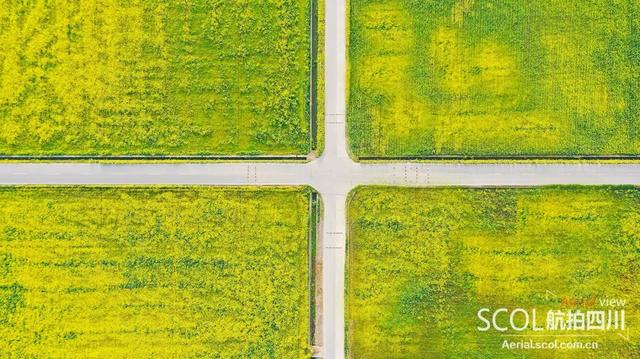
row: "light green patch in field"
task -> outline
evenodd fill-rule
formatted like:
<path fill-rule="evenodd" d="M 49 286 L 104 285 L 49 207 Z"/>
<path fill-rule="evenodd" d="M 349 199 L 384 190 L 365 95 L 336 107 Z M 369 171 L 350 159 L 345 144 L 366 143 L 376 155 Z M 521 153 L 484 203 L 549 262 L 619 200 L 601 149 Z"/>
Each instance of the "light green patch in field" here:
<path fill-rule="evenodd" d="M 309 194 L 307 189 L 225 189 L 209 187 L 5 187 L 0 189 L 0 352 L 22 358 L 41 357 L 90 358 L 185 358 L 189 357 L 234 358 L 309 358 L 308 234 L 309 230 Z"/>
<path fill-rule="evenodd" d="M 551 187 L 519 189 L 471 189 L 459 188 L 413 189 L 362 187 L 353 192 L 349 205 L 349 223 L 347 273 L 347 305 L 346 309 L 349 355 L 353 358 L 636 358 L 640 355 L 640 285 L 637 279 L 640 274 L 640 190 L 635 187 Z M 547 310 L 581 310 L 584 315 L 589 310 L 609 310 L 591 299 L 625 298 L 626 330 L 552 331 L 534 332 L 531 326 L 523 331 L 477 331 L 486 325 L 476 317 L 479 309 L 522 308 L 528 311 L 532 321 L 532 308 L 537 310 L 537 326 L 546 328 Z M 503 341 L 536 341 L 565 341 L 598 342 L 599 350 L 502 350 Z M 585 304 L 562 303 L 564 298 L 584 300 Z M 524 318 L 520 312 L 515 318 L 516 326 L 523 326 Z M 498 326 L 506 326 L 507 316 L 498 317 Z M 592 334 L 597 337 L 579 337 L 574 335 Z M 535 337 L 541 334 L 557 334 L 546 337 Z M 523 337 L 506 337 L 517 333 Z"/>
<path fill-rule="evenodd" d="M 121 1 L 72 1 L 54 5 L 44 1 L 18 2 L 2 0 L 0 4 L 0 155 L 126 155 L 305 154 L 310 152 L 309 100 L 310 58 L 310 0 L 193 2 Z"/>
<path fill-rule="evenodd" d="M 352 153 L 359 156 L 458 155 L 606 155 L 640 153 L 640 114 L 638 94 L 640 89 L 640 4 L 634 0 L 574 2 L 558 1 L 534 2 L 521 0 L 509 1 L 440 0 L 436 1 L 392 0 L 352 0 L 350 12 L 350 86 L 348 127 Z"/>

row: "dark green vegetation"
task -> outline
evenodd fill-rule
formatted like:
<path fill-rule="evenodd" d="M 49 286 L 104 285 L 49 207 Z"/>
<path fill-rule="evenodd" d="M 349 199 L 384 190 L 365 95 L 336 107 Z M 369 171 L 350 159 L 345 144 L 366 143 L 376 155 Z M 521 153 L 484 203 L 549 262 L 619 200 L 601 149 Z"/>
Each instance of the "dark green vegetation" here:
<path fill-rule="evenodd" d="M 305 154 L 310 152 L 309 80 L 310 76 L 310 0 L 202 1 L 137 2 L 77 0 L 56 4 L 41 0 L 21 2 L 0 0 L 0 155 L 172 155 Z"/>
<path fill-rule="evenodd" d="M 349 353 L 352 358 L 634 358 L 640 357 L 640 283 L 640 190 L 635 187 L 549 187 L 525 189 L 467 189 L 463 188 L 403 189 L 364 187 L 356 190 L 349 204 L 347 319 Z M 484 324 L 476 317 L 480 308 L 537 309 L 537 325 L 544 327 L 548 310 L 608 310 L 595 300 L 604 298 L 626 299 L 626 330 L 534 332 L 530 329 L 520 332 L 477 331 Z M 555 341 L 598 342 L 599 350 L 502 350 L 503 341 Z M 596 334 L 596 337 L 553 336 L 535 337 L 539 334 Z M 523 325 L 523 316 L 517 316 L 516 325 Z M 519 334 L 525 337 L 507 337 L 502 334 Z M 498 324 L 506 324 L 503 316 Z"/>
<path fill-rule="evenodd" d="M 512 0 L 352 0 L 350 12 L 350 86 L 348 127 L 352 152 L 357 156 L 519 156 L 640 155 L 640 4 L 637 0 L 547 1 Z"/>
<path fill-rule="evenodd" d="M 309 358 L 309 342 L 309 190 L 299 188 L 243 189 L 204 187 L 0 187 L 0 353 L 18 358 L 193 358 Z"/>

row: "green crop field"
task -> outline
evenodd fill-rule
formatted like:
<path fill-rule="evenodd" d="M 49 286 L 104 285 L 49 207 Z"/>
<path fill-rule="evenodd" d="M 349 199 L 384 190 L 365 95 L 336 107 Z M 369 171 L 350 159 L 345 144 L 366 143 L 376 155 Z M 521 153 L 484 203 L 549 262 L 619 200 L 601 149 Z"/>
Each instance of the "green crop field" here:
<path fill-rule="evenodd" d="M 640 155 L 640 4 L 637 0 L 545 1 L 509 0 L 350 0 L 350 86 L 348 116 L 348 127 L 351 149 L 355 156 L 521 156 Z"/>
<path fill-rule="evenodd" d="M 357 189 L 350 198 L 347 272 L 347 319 L 348 349 L 351 358 L 640 358 L 640 190 L 637 186 L 601 187 L 558 186 L 521 189 L 478 189 L 456 188 L 416 189 L 365 187 Z M 521 340 L 539 343 L 556 340 L 560 343 L 575 341 L 585 344 L 597 343 L 598 349 L 531 350 L 503 348 L 504 341 L 516 342 Z M 477 314 L 482 308 L 488 308 L 491 313 L 505 307 L 510 313 L 518 308 L 527 310 L 530 322 L 527 328 L 524 314 L 517 312 L 513 323 L 523 331 L 513 330 L 508 323 L 510 315 L 500 312 L 497 318 L 498 326 L 508 331 L 487 330 Z M 606 311 L 606 330 L 580 328 L 578 321 L 570 327 L 567 311 L 581 312 L 583 320 L 589 311 Z M 562 312 L 566 325 L 565 329 L 549 328 L 546 323 L 549 310 Z M 625 304 L 608 307 L 606 299 L 625 299 Z M 614 317 L 618 315 L 618 330 L 609 325 L 609 319 Z M 533 308 L 537 311 L 536 326 L 544 331 L 533 330 Z M 492 319 L 492 315 L 482 312 L 482 317 Z M 622 329 L 623 309 L 626 326 Z"/>
<path fill-rule="evenodd" d="M 55 4 L 44 0 L 28 1 L 0 0 L 0 155 L 158 155 L 307 154 L 310 150 L 309 78 L 310 74 L 310 0 L 198 1 L 118 1 L 74 0 Z"/>
<path fill-rule="evenodd" d="M 20 358 L 308 358 L 310 313 L 308 287 L 309 190 L 300 188 L 245 189 L 201 187 L 1 187 L 0 192 L 0 354 Z"/>

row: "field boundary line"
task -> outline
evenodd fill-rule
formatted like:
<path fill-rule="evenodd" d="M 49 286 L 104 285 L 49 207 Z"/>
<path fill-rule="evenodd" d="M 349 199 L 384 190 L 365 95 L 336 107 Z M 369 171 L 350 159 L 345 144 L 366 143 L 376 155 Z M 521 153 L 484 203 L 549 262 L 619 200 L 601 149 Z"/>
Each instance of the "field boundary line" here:
<path fill-rule="evenodd" d="M 361 156 L 357 157 L 357 161 L 408 161 L 431 160 L 504 160 L 640 160 L 640 154 L 638 155 L 568 155 L 564 156 L 560 155 L 508 155 L 494 156 L 472 155 L 440 155 L 418 156 L 395 156 L 391 157 L 381 156 Z"/>
<path fill-rule="evenodd" d="M 309 90 L 309 106 L 310 125 L 309 129 L 310 135 L 309 153 L 313 153 L 318 147 L 318 138 L 317 130 L 318 126 L 317 119 L 318 108 L 317 103 L 317 72 L 318 66 L 317 62 L 318 26 L 317 22 L 318 18 L 318 0 L 310 0 L 310 50 L 309 69 L 310 73 Z"/>
<path fill-rule="evenodd" d="M 308 279 L 309 311 L 309 345 L 313 354 L 313 348 L 319 345 L 316 334 L 318 331 L 318 317 L 322 315 L 322 311 L 318 309 L 318 305 L 316 298 L 319 290 L 316 272 L 318 268 L 318 253 L 317 249 L 320 221 L 320 203 L 319 194 L 315 189 L 311 189 L 309 196 L 309 222 L 308 245 L 308 271 L 309 275 Z"/>
<path fill-rule="evenodd" d="M 31 161 L 56 161 L 60 160 L 65 161 L 89 160 L 124 161 L 130 160 L 137 161 L 165 161 L 169 160 L 186 161 L 194 161 L 202 160 L 209 161 L 213 160 L 234 161 L 280 161 L 284 160 L 295 161 L 306 161 L 309 157 L 306 155 L 220 155 L 160 155 L 156 156 L 150 155 L 60 155 L 45 155 L 41 156 L 19 155 L 0 155 L 0 160 Z"/>

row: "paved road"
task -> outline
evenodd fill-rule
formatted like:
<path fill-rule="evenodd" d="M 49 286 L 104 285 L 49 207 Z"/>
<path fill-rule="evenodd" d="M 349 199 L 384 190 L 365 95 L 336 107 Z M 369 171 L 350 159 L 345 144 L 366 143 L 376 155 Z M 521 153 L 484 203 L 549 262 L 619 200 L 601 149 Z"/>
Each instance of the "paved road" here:
<path fill-rule="evenodd" d="M 0 184 L 198 184 L 221 185 L 311 185 L 324 196 L 335 195 L 345 195 L 356 185 L 377 185 L 412 186 L 418 187 L 451 185 L 466 186 L 535 186 L 553 184 L 640 184 L 640 165 L 578 164 L 549 164 L 545 165 L 523 164 L 426 164 L 406 163 L 371 165 L 332 161 L 321 162 L 317 160 L 307 164 L 138 164 L 116 165 L 94 164 L 0 164 Z"/>
<path fill-rule="evenodd" d="M 346 31 L 346 0 L 326 0 L 326 105 L 326 130 L 325 151 L 321 157 L 307 164 L 259 163 L 169 164 L 70 164 L 0 164 L 0 184 L 197 184 L 220 185 L 311 185 L 321 193 L 323 201 L 323 251 L 323 314 L 323 354 L 325 358 L 344 359 L 344 284 L 346 224 L 345 200 L 349 191 L 358 185 L 433 186 L 440 185 L 489 186 L 531 186 L 551 184 L 640 184 L 640 165 L 570 164 L 422 164 L 407 163 L 387 164 L 360 164 L 352 162 L 347 155 L 345 132 Z"/>

